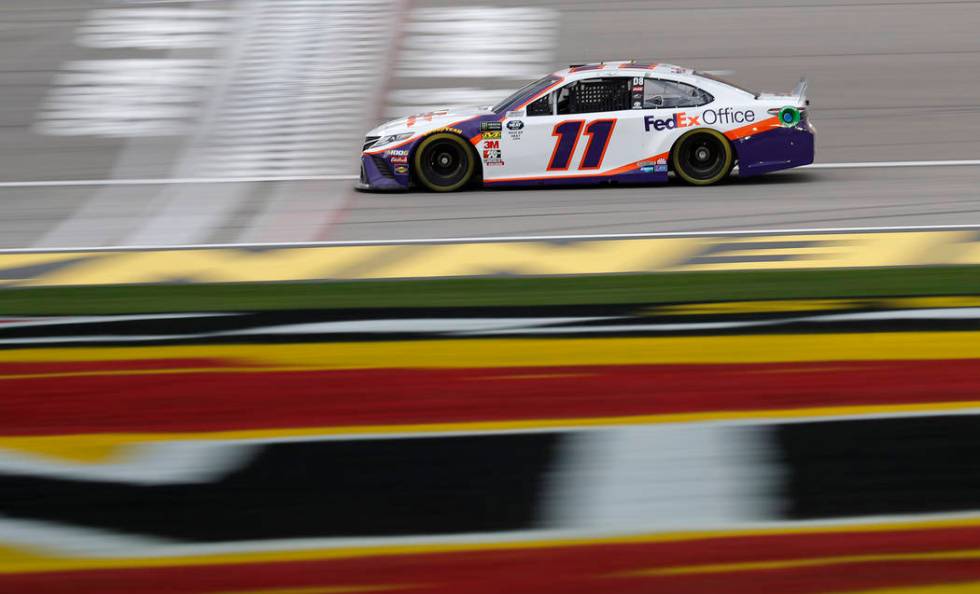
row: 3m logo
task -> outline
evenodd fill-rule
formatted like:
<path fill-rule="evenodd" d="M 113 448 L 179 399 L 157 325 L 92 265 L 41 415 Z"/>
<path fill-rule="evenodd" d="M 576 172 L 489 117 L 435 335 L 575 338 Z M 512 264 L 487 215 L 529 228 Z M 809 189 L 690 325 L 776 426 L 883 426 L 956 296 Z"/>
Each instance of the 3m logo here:
<path fill-rule="evenodd" d="M 646 116 L 644 120 L 645 129 L 648 133 L 652 128 L 658 131 L 662 131 L 700 125 L 700 116 L 688 116 L 686 113 L 682 112 L 673 115 L 671 118 L 663 119 L 658 119 L 653 116 Z"/>
<path fill-rule="evenodd" d="M 500 149 L 500 140 L 486 140 L 484 143 L 484 149 Z"/>

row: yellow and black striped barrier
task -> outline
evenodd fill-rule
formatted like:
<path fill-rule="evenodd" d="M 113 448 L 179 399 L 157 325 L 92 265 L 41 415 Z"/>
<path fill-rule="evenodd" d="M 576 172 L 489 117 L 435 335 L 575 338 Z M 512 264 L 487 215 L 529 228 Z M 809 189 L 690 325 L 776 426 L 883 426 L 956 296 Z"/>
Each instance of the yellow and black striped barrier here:
<path fill-rule="evenodd" d="M 26 251 L 0 253 L 0 286 L 59 286 L 188 282 L 195 283 L 510 276 L 533 276 L 698 271 L 812 269 L 980 264 L 980 232 L 973 230 L 660 237 L 561 240 L 460 242 L 316 246 L 189 248 L 135 250 L 34 252 Z"/>

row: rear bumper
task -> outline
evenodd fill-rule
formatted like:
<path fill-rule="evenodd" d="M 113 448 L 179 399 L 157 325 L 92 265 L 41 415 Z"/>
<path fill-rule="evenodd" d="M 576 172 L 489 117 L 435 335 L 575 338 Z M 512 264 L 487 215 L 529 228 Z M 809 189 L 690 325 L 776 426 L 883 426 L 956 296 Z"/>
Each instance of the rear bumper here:
<path fill-rule="evenodd" d="M 734 144 L 739 162 L 739 176 L 746 177 L 813 164 L 815 154 L 815 130 L 807 120 L 792 128 L 779 128 L 738 140 Z"/>
<path fill-rule="evenodd" d="M 359 181 L 355 184 L 355 189 L 366 191 L 404 191 L 410 188 L 410 178 L 407 164 L 392 164 L 390 158 L 380 154 L 371 155 L 362 153 Z"/>

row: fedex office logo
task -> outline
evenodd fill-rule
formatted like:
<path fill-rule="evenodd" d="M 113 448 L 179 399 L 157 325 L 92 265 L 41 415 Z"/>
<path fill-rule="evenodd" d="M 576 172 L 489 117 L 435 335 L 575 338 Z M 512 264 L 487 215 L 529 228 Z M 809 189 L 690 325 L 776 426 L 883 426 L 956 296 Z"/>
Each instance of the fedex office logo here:
<path fill-rule="evenodd" d="M 671 118 L 663 119 L 658 119 L 654 116 L 646 116 L 644 120 L 645 129 L 648 133 L 652 128 L 658 131 L 670 130 L 692 126 L 700 125 L 700 116 L 688 116 L 685 112 L 674 114 Z"/>

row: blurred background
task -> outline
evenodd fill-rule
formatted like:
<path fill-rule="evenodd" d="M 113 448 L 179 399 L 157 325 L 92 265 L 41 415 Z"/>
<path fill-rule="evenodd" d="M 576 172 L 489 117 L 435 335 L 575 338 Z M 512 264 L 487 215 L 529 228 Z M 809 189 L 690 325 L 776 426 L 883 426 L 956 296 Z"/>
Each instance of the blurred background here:
<path fill-rule="evenodd" d="M 463 3 L 396 0 L 208 0 L 186 1 L 35 0 L 3 3 L 0 36 L 3 101 L 0 107 L 0 180 L 5 212 L 0 222 L 1 247 L 57 247 L 494 236 L 499 235 L 950 224 L 977 213 L 976 171 L 937 167 L 910 171 L 906 161 L 975 160 L 980 153 L 980 83 L 974 73 L 980 65 L 980 10 L 976 2 L 801 0 L 546 2 Z M 797 172 L 715 192 L 687 189 L 530 193 L 403 198 L 352 194 L 363 133 L 381 121 L 450 104 L 489 104 L 536 77 L 572 63 L 625 58 L 647 59 L 703 69 L 735 71 L 730 77 L 751 88 L 789 92 L 803 74 L 809 78 L 819 164 L 894 162 L 892 169 Z M 73 180 L 114 180 L 114 184 L 17 184 L 11 182 L 61 182 Z"/>

